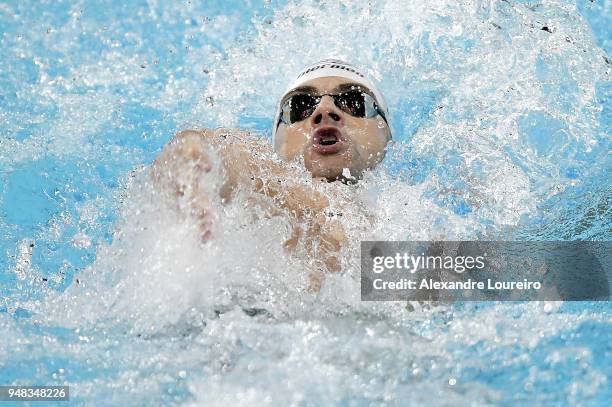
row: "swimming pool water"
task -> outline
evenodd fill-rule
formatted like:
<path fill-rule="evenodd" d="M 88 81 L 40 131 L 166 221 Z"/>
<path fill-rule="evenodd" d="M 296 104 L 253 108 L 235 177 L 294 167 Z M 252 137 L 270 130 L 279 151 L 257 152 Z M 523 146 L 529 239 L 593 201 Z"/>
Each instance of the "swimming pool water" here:
<path fill-rule="evenodd" d="M 317 1 L 183 1 L 174 3 L 149 0 L 122 4 L 105 1 L 4 2 L 0 4 L 0 237 L 0 384 L 70 384 L 74 405 L 491 405 L 608 405 L 610 398 L 612 325 L 609 302 L 553 303 L 478 303 L 438 306 L 360 303 L 359 299 L 358 242 L 363 239 L 402 240 L 497 238 L 536 240 L 609 240 L 611 235 L 610 137 L 612 120 L 610 66 L 612 2 L 606 1 Z M 195 126 L 233 126 L 250 129 L 269 139 L 275 103 L 290 78 L 304 65 L 324 57 L 340 57 L 365 68 L 378 80 L 389 105 L 395 141 L 382 170 L 367 178 L 356 194 L 381 221 L 373 228 L 364 228 L 361 212 L 347 213 L 343 221 L 353 243 L 343 254 L 344 273 L 329 279 L 319 296 L 305 292 L 305 273 L 312 265 L 285 256 L 280 245 L 288 226 L 276 218 L 244 224 L 246 195 L 223 209 L 224 225 L 214 244 L 199 248 L 187 221 L 163 206 L 150 191 L 145 169 L 177 130 Z M 267 310 L 250 317 L 241 308 Z"/>

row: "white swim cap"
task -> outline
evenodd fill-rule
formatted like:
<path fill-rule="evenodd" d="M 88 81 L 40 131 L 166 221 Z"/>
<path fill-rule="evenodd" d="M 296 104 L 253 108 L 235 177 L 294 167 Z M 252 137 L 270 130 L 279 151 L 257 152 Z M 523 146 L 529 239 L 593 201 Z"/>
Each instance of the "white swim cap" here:
<path fill-rule="evenodd" d="M 378 89 L 374 82 L 368 78 L 354 66 L 340 60 L 334 59 L 325 59 L 304 68 L 293 82 L 288 86 L 281 99 L 291 91 L 306 82 L 318 78 L 335 76 L 345 78 L 362 85 L 371 91 L 376 100 L 378 106 L 387 119 L 388 113 L 387 106 L 381 92 Z M 276 146 L 275 138 L 281 112 L 281 106 L 279 102 L 275 117 L 273 131 L 273 142 Z"/>

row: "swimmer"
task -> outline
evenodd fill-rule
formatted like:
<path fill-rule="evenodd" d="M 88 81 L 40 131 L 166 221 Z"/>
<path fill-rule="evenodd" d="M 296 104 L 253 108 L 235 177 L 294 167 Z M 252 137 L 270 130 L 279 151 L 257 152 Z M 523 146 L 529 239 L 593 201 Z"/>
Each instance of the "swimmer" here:
<path fill-rule="evenodd" d="M 308 171 L 314 182 L 330 182 L 353 183 L 362 178 L 363 174 L 381 162 L 385 155 L 387 144 L 391 138 L 387 108 L 382 95 L 373 82 L 355 67 L 338 60 L 326 59 L 305 68 L 289 86 L 279 101 L 274 121 L 272 146 L 244 131 L 224 128 L 218 129 L 185 130 L 178 133 L 153 163 L 153 175 L 157 185 L 170 191 L 173 196 L 187 198 L 189 210 L 196 220 L 203 241 L 211 240 L 211 224 L 223 219 L 214 219 L 208 197 L 202 190 L 198 182 L 198 174 L 211 171 L 213 162 L 219 162 L 223 169 L 224 179 L 219 193 L 223 203 L 231 200 L 233 192 L 241 188 L 269 198 L 266 202 L 268 216 L 287 216 L 293 229 L 292 237 L 283 245 L 289 251 L 295 251 L 299 241 L 303 243 L 309 255 L 321 262 L 322 269 L 332 272 L 340 271 L 337 255 L 346 238 L 343 228 L 338 221 L 325 215 L 330 200 L 307 183 L 298 181 L 302 178 L 298 171 Z M 311 275 L 311 289 L 319 291 L 324 275 Z M 288 164 L 295 160 L 302 162 L 303 169 Z"/>

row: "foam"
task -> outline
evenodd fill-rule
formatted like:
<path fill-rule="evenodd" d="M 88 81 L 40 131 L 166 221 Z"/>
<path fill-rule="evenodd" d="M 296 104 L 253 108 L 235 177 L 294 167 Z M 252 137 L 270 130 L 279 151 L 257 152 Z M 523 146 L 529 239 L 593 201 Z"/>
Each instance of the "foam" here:
<path fill-rule="evenodd" d="M 73 386 L 78 401 L 127 405 L 150 404 L 216 405 L 259 399 L 263 402 L 330 404 L 345 402 L 425 404 L 432 396 L 456 404 L 512 403 L 525 391 L 538 404 L 606 402 L 606 367 L 598 357 L 609 342 L 609 304 L 472 304 L 433 308 L 411 304 L 363 303 L 359 300 L 358 242 L 362 239 L 472 238 L 522 226 L 531 218 L 565 222 L 561 227 L 526 233 L 528 238 L 606 237 L 606 158 L 609 153 L 600 83 L 609 79 L 609 70 L 586 22 L 569 1 L 515 2 L 399 1 L 343 2 L 305 1 L 263 11 L 250 26 L 238 24 L 246 13 L 199 19 L 197 5 L 148 2 L 146 6 L 125 4 L 121 19 L 73 7 L 52 21 L 7 4 L 1 7 L 13 34 L 3 38 L 15 63 L 7 65 L 6 103 L 13 110 L 1 110 L 2 126 L 11 137 L 0 139 L 3 206 L 33 177 L 16 180 L 6 175 L 33 162 L 52 161 L 40 171 L 54 174 L 41 187 L 58 207 L 34 230 L 0 221 L 2 231 L 17 243 L 7 247 L 10 275 L 22 278 L 8 288 L 0 318 L 0 363 L 7 381 L 56 378 Z M 259 218 L 243 192 L 230 206 L 212 202 L 224 227 L 210 244 L 201 247 L 191 221 L 165 206 L 142 172 L 127 186 L 114 182 L 118 174 L 150 161 L 177 126 L 244 126 L 270 137 L 271 116 L 287 81 L 308 62 L 334 56 L 351 61 L 377 80 L 389 103 L 396 142 L 384 164 L 394 176 L 376 170 L 358 188 L 343 190 L 331 205 L 362 201 L 342 217 L 350 242 L 341 254 L 345 272 L 330 277 L 318 295 L 305 290 L 311 262 L 286 256 L 280 244 L 290 231 L 284 220 Z M 87 235 L 92 245 L 65 259 L 71 271 L 83 251 L 93 252 L 96 261 L 77 271 L 66 291 L 40 283 L 41 275 L 60 274 L 41 247 L 73 247 Z M 79 162 L 74 179 L 52 172 L 58 163 Z M 247 316 L 241 308 L 265 308 L 270 315 Z M 205 180 L 213 193 L 220 176 L 214 172 Z M 89 191 L 80 201 L 70 192 L 76 189 Z M 108 215 L 122 201 L 117 221 Z M 26 62 L 38 53 L 44 56 L 37 64 Z M 372 226 L 366 220 L 368 213 L 380 220 Z M 13 268 L 30 260 L 33 267 Z M 32 257 L 26 247 L 36 242 Z"/>

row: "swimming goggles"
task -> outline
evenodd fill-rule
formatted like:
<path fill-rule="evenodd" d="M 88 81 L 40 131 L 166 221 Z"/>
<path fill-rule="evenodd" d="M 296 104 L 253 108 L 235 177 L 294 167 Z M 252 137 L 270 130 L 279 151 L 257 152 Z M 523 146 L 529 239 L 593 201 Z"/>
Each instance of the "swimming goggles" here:
<path fill-rule="evenodd" d="M 281 110 L 277 126 L 282 122 L 286 124 L 292 124 L 306 119 L 311 116 L 320 102 L 323 96 L 329 96 L 333 98 L 335 104 L 338 108 L 354 117 L 365 118 L 371 118 L 380 115 L 387 122 L 385 115 L 379 107 L 374 97 L 357 87 L 357 89 L 353 89 L 334 94 L 314 94 L 302 92 L 294 93 L 282 101 Z"/>

